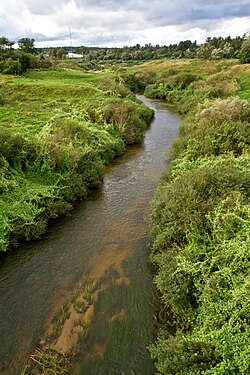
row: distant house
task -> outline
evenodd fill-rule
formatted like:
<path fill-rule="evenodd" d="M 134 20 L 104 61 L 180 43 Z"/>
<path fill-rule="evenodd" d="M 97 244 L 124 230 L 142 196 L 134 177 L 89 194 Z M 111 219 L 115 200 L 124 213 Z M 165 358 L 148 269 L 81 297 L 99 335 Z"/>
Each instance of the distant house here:
<path fill-rule="evenodd" d="M 72 59 L 76 58 L 74 59 L 83 58 L 83 55 L 71 52 L 70 52 L 64 57 Z"/>

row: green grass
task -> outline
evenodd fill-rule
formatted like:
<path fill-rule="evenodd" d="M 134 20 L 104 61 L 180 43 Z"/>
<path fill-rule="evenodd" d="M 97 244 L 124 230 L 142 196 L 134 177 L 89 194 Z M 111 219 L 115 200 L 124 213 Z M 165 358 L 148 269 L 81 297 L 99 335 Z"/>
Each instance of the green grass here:
<path fill-rule="evenodd" d="M 16 245 L 20 238 L 28 239 L 39 236 L 45 230 L 47 219 L 67 212 L 71 207 L 70 203 L 76 199 L 86 196 L 88 189 L 97 184 L 103 176 L 104 165 L 124 151 L 126 143 L 136 143 L 142 140 L 144 132 L 152 118 L 152 111 L 136 101 L 127 88 L 115 82 L 111 71 L 87 73 L 57 68 L 55 69 L 31 71 L 20 77 L 0 77 L 1 102 L 0 111 L 0 168 L 1 172 L 0 183 L 0 249 L 5 250 Z M 108 84 L 102 83 L 108 79 Z"/>

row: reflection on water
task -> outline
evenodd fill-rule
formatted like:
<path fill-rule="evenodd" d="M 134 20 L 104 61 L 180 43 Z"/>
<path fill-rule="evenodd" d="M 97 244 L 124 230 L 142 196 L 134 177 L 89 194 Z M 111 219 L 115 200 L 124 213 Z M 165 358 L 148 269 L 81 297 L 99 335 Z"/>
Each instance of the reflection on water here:
<path fill-rule="evenodd" d="M 154 370 L 146 349 L 152 337 L 154 318 L 152 303 L 151 282 L 147 266 L 149 236 L 148 231 L 148 220 L 150 204 L 158 179 L 167 161 L 166 151 L 172 140 L 178 136 L 179 117 L 175 113 L 168 111 L 164 102 L 142 99 L 155 110 L 155 119 L 147 133 L 143 145 L 130 147 L 125 154 L 108 167 L 102 185 L 84 201 L 77 204 L 71 216 L 52 222 L 42 240 L 33 242 L 23 246 L 4 260 L 0 268 L 0 374 L 17 374 L 17 369 L 24 364 L 32 349 L 46 329 L 51 318 L 64 302 L 71 296 L 77 285 L 84 280 L 90 279 L 96 282 L 97 288 L 92 310 L 92 319 L 84 345 L 84 350 L 78 355 L 75 365 L 71 370 L 74 374 L 100 375 L 105 374 L 153 374 Z"/>

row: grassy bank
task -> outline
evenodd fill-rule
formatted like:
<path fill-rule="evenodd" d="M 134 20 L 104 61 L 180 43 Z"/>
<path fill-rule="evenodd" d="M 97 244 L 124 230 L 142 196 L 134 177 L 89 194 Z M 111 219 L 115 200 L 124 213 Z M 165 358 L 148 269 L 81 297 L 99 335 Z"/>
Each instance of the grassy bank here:
<path fill-rule="evenodd" d="M 126 145 L 140 142 L 153 116 L 153 112 L 136 100 L 130 91 L 112 77 L 112 72 L 87 73 L 62 69 L 31 71 L 20 77 L 0 76 L 0 216 L 0 251 L 5 251 L 17 245 L 21 239 L 27 240 L 38 237 L 44 232 L 49 219 L 64 214 L 70 210 L 75 199 L 86 197 L 87 192 L 101 180 L 105 165 L 116 156 L 124 152 Z"/>
<path fill-rule="evenodd" d="M 226 374 L 250 374 L 249 354 L 250 328 L 249 314 L 250 256 L 250 138 L 249 65 L 237 65 L 235 61 L 203 63 L 199 61 L 178 64 L 163 62 L 156 64 L 157 77 L 154 83 L 146 87 L 145 94 L 153 98 L 162 98 L 176 105 L 183 117 L 179 138 L 173 145 L 171 152 L 172 161 L 161 178 L 153 203 L 151 220 L 154 243 L 152 250 L 152 258 L 157 270 L 155 282 L 161 294 L 161 327 L 156 343 L 149 349 L 159 372 L 165 374 Z M 147 69 L 153 69 L 153 63 L 149 63 Z"/>

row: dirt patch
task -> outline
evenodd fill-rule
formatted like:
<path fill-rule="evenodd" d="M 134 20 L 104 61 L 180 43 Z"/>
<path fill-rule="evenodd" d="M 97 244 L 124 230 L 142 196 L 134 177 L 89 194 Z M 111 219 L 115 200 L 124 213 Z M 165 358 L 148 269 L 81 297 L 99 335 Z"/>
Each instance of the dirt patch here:
<path fill-rule="evenodd" d="M 54 345 L 57 350 L 63 353 L 72 353 L 77 351 L 77 347 L 78 339 L 79 334 L 84 331 L 84 327 L 80 324 L 84 319 L 84 314 L 80 314 L 76 312 L 72 304 L 69 310 L 69 317 L 65 322 L 63 326 L 62 331 L 59 337 L 55 343 Z"/>

